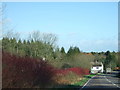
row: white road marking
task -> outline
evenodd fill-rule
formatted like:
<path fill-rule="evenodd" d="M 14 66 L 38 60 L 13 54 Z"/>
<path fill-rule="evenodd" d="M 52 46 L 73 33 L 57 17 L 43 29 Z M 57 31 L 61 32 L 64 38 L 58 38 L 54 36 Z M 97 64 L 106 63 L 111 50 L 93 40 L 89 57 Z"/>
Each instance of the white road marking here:
<path fill-rule="evenodd" d="M 119 88 L 120 88 L 120 87 L 106 78 L 106 76 L 104 76 L 105 79 L 113 85 Z M 97 75 L 94 76 L 86 82 L 82 88 L 79 90 L 81 90 L 87 85 L 90 80 L 96 76 Z"/>
<path fill-rule="evenodd" d="M 94 76 L 86 82 L 82 88 L 79 90 L 81 90 L 87 85 L 90 80 L 96 76 L 97 75 Z"/>
<path fill-rule="evenodd" d="M 110 82 L 117 87 L 120 88 L 119 86 L 107 79 L 105 75 L 104 78 L 109 82 Z"/>
<path fill-rule="evenodd" d="M 92 86 L 111 86 L 111 84 L 92 84 Z"/>

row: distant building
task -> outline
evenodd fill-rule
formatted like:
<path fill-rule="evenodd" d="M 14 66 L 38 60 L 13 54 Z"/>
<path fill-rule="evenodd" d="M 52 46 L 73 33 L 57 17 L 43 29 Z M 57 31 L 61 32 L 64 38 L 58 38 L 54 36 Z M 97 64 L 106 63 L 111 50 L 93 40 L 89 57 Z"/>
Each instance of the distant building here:
<path fill-rule="evenodd" d="M 106 68 L 106 73 L 111 73 L 111 68 Z"/>
<path fill-rule="evenodd" d="M 44 57 L 41 59 L 44 61 L 47 59 Z"/>
<path fill-rule="evenodd" d="M 94 61 L 96 62 L 91 62 L 91 73 L 95 74 L 98 73 L 103 73 L 103 63 L 102 62 Z"/>

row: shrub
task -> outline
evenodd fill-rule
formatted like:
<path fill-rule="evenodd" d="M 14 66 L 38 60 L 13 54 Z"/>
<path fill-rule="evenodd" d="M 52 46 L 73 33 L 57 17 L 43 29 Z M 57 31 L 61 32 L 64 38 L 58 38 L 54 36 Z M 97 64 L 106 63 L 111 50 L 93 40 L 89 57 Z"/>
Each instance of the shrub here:
<path fill-rule="evenodd" d="M 76 67 L 72 68 L 69 68 L 68 71 L 71 71 L 77 74 L 78 75 L 88 75 L 89 74 L 89 70 L 84 68 Z"/>
<path fill-rule="evenodd" d="M 53 82 L 53 78 L 55 74 L 55 72 L 54 68 L 45 61 L 31 58 L 29 57 L 21 57 L 13 55 L 12 55 L 9 53 L 3 52 L 2 55 L 2 62 L 3 66 L 2 71 L 2 82 L 3 88 L 32 88 L 37 86 L 38 87 L 46 87 L 51 83 Z"/>
<path fill-rule="evenodd" d="M 65 63 L 64 65 L 63 63 L 62 69 L 70 68 L 73 67 L 69 64 Z"/>
<path fill-rule="evenodd" d="M 56 79 L 55 79 L 58 84 L 58 86 L 61 85 L 65 85 L 63 84 L 69 85 L 70 84 L 74 84 L 81 80 L 82 80 L 82 79 L 84 75 L 88 75 L 89 74 L 89 70 L 84 68 L 76 67 L 72 68 L 62 69 L 57 69 L 56 72 L 57 76 Z"/>
<path fill-rule="evenodd" d="M 57 74 L 56 81 L 59 85 L 62 84 L 63 85 L 64 84 L 68 85 L 73 84 L 81 80 L 83 78 L 73 72 L 69 71 L 71 72 L 68 72 L 68 73 L 64 75 L 65 74 Z"/>
<path fill-rule="evenodd" d="M 76 67 L 72 68 L 62 69 L 57 69 L 56 72 L 58 74 L 63 74 L 64 75 L 68 73 L 68 72 L 72 72 L 76 73 L 76 74 L 81 76 L 84 75 L 88 75 L 89 74 L 89 70 L 84 68 Z"/>

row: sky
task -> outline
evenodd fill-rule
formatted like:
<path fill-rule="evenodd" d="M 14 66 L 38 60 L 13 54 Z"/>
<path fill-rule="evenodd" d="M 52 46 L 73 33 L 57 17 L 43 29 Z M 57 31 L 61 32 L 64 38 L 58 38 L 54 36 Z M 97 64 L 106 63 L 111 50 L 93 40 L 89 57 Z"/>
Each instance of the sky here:
<path fill-rule="evenodd" d="M 66 51 L 68 50 L 70 46 L 75 46 L 79 47 L 81 51 L 85 52 L 89 52 L 93 51 L 98 52 L 110 50 L 111 51 L 118 51 L 118 3 L 116 2 L 30 2 L 7 2 L 6 5 L 6 10 L 5 15 L 7 18 L 9 22 L 10 27 L 14 27 L 14 30 L 21 33 L 21 37 L 25 37 L 31 32 L 35 30 L 38 30 L 43 33 L 52 33 L 56 35 L 58 39 L 57 44 L 60 47 L 64 47 Z"/>

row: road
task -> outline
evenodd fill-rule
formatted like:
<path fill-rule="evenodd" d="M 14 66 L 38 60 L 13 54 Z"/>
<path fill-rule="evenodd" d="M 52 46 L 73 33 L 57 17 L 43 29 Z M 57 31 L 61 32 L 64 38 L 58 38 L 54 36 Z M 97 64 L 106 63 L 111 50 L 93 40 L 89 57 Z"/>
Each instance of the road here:
<path fill-rule="evenodd" d="M 92 89 L 99 90 L 97 89 L 102 90 L 106 89 L 105 90 L 107 89 L 108 90 L 112 89 L 110 90 L 120 90 L 120 78 L 118 78 L 117 73 L 118 75 L 118 71 L 114 71 L 110 74 L 107 74 L 97 75 L 90 79 L 80 90 L 94 90 Z"/>

